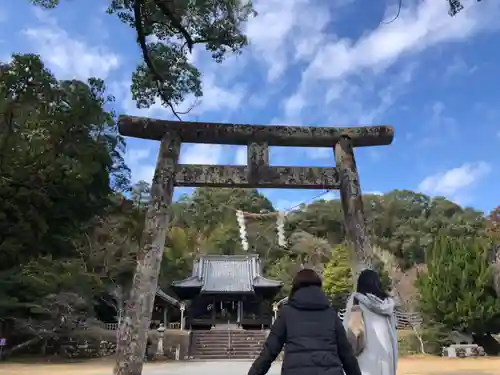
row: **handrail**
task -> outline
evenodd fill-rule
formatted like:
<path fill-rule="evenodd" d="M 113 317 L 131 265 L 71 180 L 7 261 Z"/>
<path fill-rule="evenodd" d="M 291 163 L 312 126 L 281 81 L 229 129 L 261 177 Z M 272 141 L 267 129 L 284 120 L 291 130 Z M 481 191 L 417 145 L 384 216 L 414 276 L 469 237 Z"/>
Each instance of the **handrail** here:
<path fill-rule="evenodd" d="M 228 347 L 227 349 L 230 360 L 231 359 L 232 353 L 232 341 L 230 325 L 230 320 L 228 320 Z"/>

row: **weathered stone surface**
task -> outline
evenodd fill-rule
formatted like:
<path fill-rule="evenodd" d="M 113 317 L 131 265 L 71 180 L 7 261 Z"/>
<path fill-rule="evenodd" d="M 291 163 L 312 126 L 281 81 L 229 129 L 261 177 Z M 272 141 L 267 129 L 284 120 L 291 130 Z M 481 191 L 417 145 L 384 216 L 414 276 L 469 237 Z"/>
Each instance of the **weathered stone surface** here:
<path fill-rule="evenodd" d="M 391 144 L 394 136 L 394 129 L 390 126 L 350 127 L 341 128 L 337 127 L 309 127 L 287 126 L 274 126 L 231 124 L 171 121 L 128 116 L 119 116 L 119 130 L 122 135 L 137 138 L 157 140 L 161 140 L 166 131 L 176 131 L 183 142 L 194 143 L 221 144 L 246 145 L 253 141 L 257 143 L 266 143 L 270 146 L 330 147 L 332 147 L 344 135 L 351 139 L 353 147 L 385 145 Z"/>
<path fill-rule="evenodd" d="M 262 143 L 252 142 L 248 144 L 247 151 L 247 155 L 248 177 L 249 182 L 255 184 L 259 182 L 259 176 L 263 174 L 265 170 L 269 167 L 269 147 L 267 143 Z"/>
<path fill-rule="evenodd" d="M 129 299 L 127 304 L 124 318 L 118 336 L 116 362 L 114 375 L 140 375 L 142 371 L 143 359 L 146 348 L 147 334 L 153 308 L 154 299 L 157 287 L 161 261 L 164 249 L 168 224 L 168 217 L 167 210 L 172 200 L 174 188 L 175 170 L 180 151 L 181 141 L 176 135 L 167 133 L 161 143 L 151 190 L 151 199 L 146 216 L 143 237 L 143 245 L 138 254 L 136 267 Z"/>
<path fill-rule="evenodd" d="M 371 248 L 365 222 L 362 197 L 359 177 L 356 165 L 351 141 L 347 138 L 342 138 L 335 146 L 334 150 L 337 170 L 339 175 L 340 183 L 340 193 L 342 206 L 345 220 L 347 237 L 354 249 L 353 260 L 352 258 L 355 273 L 359 272 L 360 267 L 370 261 L 372 254 Z"/>
<path fill-rule="evenodd" d="M 261 188 L 286 188 L 319 189 L 338 189 L 340 186 L 337 170 L 333 168 L 307 167 L 298 167 L 276 166 L 261 168 L 258 175 L 253 179 L 249 178 L 249 168 L 245 166 L 196 165 L 178 165 L 176 168 L 175 179 L 175 185 L 185 187 L 197 187 L 201 186 L 222 187 Z"/>

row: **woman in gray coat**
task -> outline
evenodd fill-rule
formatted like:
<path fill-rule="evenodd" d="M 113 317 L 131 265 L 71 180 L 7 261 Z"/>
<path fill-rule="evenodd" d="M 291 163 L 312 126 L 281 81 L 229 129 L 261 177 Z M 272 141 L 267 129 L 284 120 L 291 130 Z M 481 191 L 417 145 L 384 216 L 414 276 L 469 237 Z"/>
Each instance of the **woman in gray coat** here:
<path fill-rule="evenodd" d="M 351 346 L 347 339 L 345 330 L 335 310 L 331 307 L 327 298 L 322 289 L 322 281 L 316 272 L 310 269 L 302 269 L 295 276 L 292 283 L 292 289 L 287 303 L 282 307 L 259 356 L 254 362 L 247 375 L 265 375 L 284 346 L 284 356 L 281 375 L 345 375 L 361 375 L 359 367 Z"/>

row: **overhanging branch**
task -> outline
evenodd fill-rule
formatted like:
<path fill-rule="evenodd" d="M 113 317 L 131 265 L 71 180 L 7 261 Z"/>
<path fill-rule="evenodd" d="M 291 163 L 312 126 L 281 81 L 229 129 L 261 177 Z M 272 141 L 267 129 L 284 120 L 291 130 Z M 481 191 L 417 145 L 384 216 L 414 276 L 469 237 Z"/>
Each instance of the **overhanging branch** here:
<path fill-rule="evenodd" d="M 163 91 L 162 85 L 166 82 L 164 78 L 155 66 L 152 60 L 149 55 L 147 47 L 146 38 L 142 22 L 142 10 L 143 0 L 136 0 L 134 3 L 134 25 L 136 29 L 137 33 L 137 39 L 141 49 L 143 56 L 144 61 L 151 72 L 155 81 L 159 94 L 162 99 L 171 110 L 175 117 L 180 121 L 183 121 L 179 114 L 186 114 L 190 112 L 194 107 L 196 103 L 189 107 L 187 111 L 183 112 L 179 112 L 175 109 L 173 104 L 166 97 Z"/>
<path fill-rule="evenodd" d="M 186 41 L 186 45 L 187 45 L 190 52 L 192 52 L 192 49 L 195 43 L 188 31 L 183 27 L 181 23 L 164 3 L 162 0 L 155 0 L 155 3 L 158 7 L 169 20 L 176 29 L 182 34 Z"/>

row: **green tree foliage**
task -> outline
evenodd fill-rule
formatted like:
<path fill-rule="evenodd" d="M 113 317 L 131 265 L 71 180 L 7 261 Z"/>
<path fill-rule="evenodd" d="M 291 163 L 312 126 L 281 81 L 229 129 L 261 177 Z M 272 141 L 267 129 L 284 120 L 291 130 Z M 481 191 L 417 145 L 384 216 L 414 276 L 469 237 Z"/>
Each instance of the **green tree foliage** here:
<path fill-rule="evenodd" d="M 160 277 L 159 284 L 164 290 L 168 291 L 172 282 L 186 277 L 190 274 L 193 262 L 199 253 L 200 249 L 204 247 L 204 239 L 196 229 L 192 228 L 171 227 L 168 233 L 165 250 L 161 265 Z"/>
<path fill-rule="evenodd" d="M 130 188 L 130 201 L 121 194 L 128 189 L 128 171 L 121 156 L 125 144 L 117 134 L 113 113 L 105 109 L 112 103 L 101 81 L 92 79 L 87 82 L 57 80 L 35 55 L 15 55 L 11 63 L 1 65 L 0 91 L 0 164 L 2 172 L 0 179 L 0 316 L 16 320 L 18 327 L 41 336 L 66 334 L 81 316 L 92 317 L 92 308 L 97 300 L 113 306 L 119 317 L 127 296 L 136 259 L 135 255 L 141 244 L 145 213 L 149 197 L 149 185 L 142 181 Z M 254 189 L 200 189 L 169 206 L 170 225 L 164 259 L 161 266 L 160 287 L 168 289 L 172 281 L 187 277 L 196 256 L 206 253 L 238 254 L 242 251 L 235 211 L 239 209 L 253 214 L 245 220 L 250 251 L 260 254 L 266 276 L 283 281 L 285 286 L 279 297 L 287 296 L 294 274 L 302 264 L 311 265 L 320 271 L 324 269 L 325 287 L 332 296 L 351 289 L 347 251 L 341 244 L 345 241 L 343 214 L 339 200 L 319 201 L 301 207 L 287 216 L 286 227 L 287 247 L 280 247 L 277 242 L 275 211 L 270 201 Z M 438 233 L 444 233 L 451 238 L 482 236 L 487 224 L 481 212 L 459 206 L 442 198 L 433 198 L 410 191 L 395 191 L 381 196 L 369 195 L 364 197 L 366 216 L 372 242 L 395 258 L 403 270 L 423 261 Z M 389 279 L 383 262 L 376 259 L 374 265 L 385 281 Z"/>
<path fill-rule="evenodd" d="M 117 241 L 130 238 L 129 223 L 133 215 L 130 211 L 125 212 L 120 192 L 127 190 L 129 172 L 123 161 L 122 154 L 125 144 L 118 134 L 113 113 L 106 109 L 114 98 L 107 96 L 103 82 L 97 79 L 90 79 L 86 82 L 57 80 L 35 55 L 13 55 L 11 62 L 0 64 L 0 209 L 0 315 L 6 321 L 13 321 L 17 327 L 40 336 L 59 334 L 81 316 L 91 316 L 95 296 L 104 291 L 114 278 L 130 279 L 130 266 L 133 255 L 128 244 Z M 128 218 L 117 225 L 117 216 Z"/>
<path fill-rule="evenodd" d="M 197 68 L 189 62 L 189 56 L 195 45 L 203 45 L 217 63 L 223 62 L 228 53 L 240 53 L 249 42 L 244 34 L 244 23 L 251 17 L 256 15 L 251 1 L 239 0 L 220 0 L 214 1 L 112 0 L 107 10 L 109 14 L 115 15 L 123 22 L 135 30 L 137 36 L 136 40 L 142 51 L 143 61 L 132 75 L 131 92 L 138 108 L 149 108 L 160 97 L 163 105 L 171 109 L 174 115 L 180 118 L 176 107 L 188 97 L 198 98 L 202 96 L 201 74 Z M 33 4 L 46 8 L 53 8 L 60 4 L 60 0 L 30 0 Z"/>
<path fill-rule="evenodd" d="M 493 210 L 491 211 L 487 217 L 486 232 L 489 237 L 497 244 L 500 244 L 500 205 Z"/>
<path fill-rule="evenodd" d="M 353 291 L 353 277 L 350 262 L 350 250 L 346 245 L 340 244 L 333 248 L 331 257 L 328 263 L 326 263 L 323 274 L 323 281 L 324 289 L 331 302 L 333 307 L 340 308 L 345 307 L 345 297 Z"/>
<path fill-rule="evenodd" d="M 33 257 L 50 255 L 55 258 L 69 255 L 74 247 L 72 241 L 74 233 L 91 218 L 105 209 L 113 188 L 123 188 L 127 182 L 127 170 L 120 155 L 124 145 L 117 133 L 113 115 L 103 108 L 113 99 L 106 96 L 103 82 L 92 78 L 86 83 L 78 81 L 58 81 L 44 66 L 38 57 L 33 55 L 14 55 L 11 63 L 0 65 L 0 169 L 2 173 L 0 180 L 0 270 L 24 263 Z"/>
<path fill-rule="evenodd" d="M 453 17 L 454 16 L 464 9 L 464 7 L 461 0 L 448 0 L 449 6 L 449 15 Z M 476 0 L 477 2 L 481 2 L 483 0 Z"/>
<path fill-rule="evenodd" d="M 287 256 L 283 256 L 276 261 L 269 265 L 266 271 L 266 276 L 272 279 L 279 280 L 283 282 L 283 286 L 277 298 L 278 300 L 290 295 L 291 288 L 292 282 L 294 276 L 300 268 L 300 264 L 293 257 Z"/>
<path fill-rule="evenodd" d="M 344 308 L 347 295 L 354 291 L 353 278 L 350 260 L 350 250 L 348 246 L 344 244 L 339 244 L 333 248 L 330 259 L 325 265 L 323 276 L 324 289 L 330 300 L 333 306 L 339 309 Z M 379 274 L 384 290 L 389 291 L 391 288 L 391 279 L 383 261 L 375 254 L 372 267 Z"/>
<path fill-rule="evenodd" d="M 436 239 L 432 248 L 427 257 L 427 272 L 418 280 L 417 285 L 420 292 L 420 310 L 428 324 L 439 323 L 451 330 L 458 330 L 482 334 L 492 331 L 498 326 L 500 315 L 500 301 L 495 294 L 493 287 L 491 270 L 487 260 L 487 243 L 478 238 L 470 238 L 456 239 L 443 236 Z"/>

